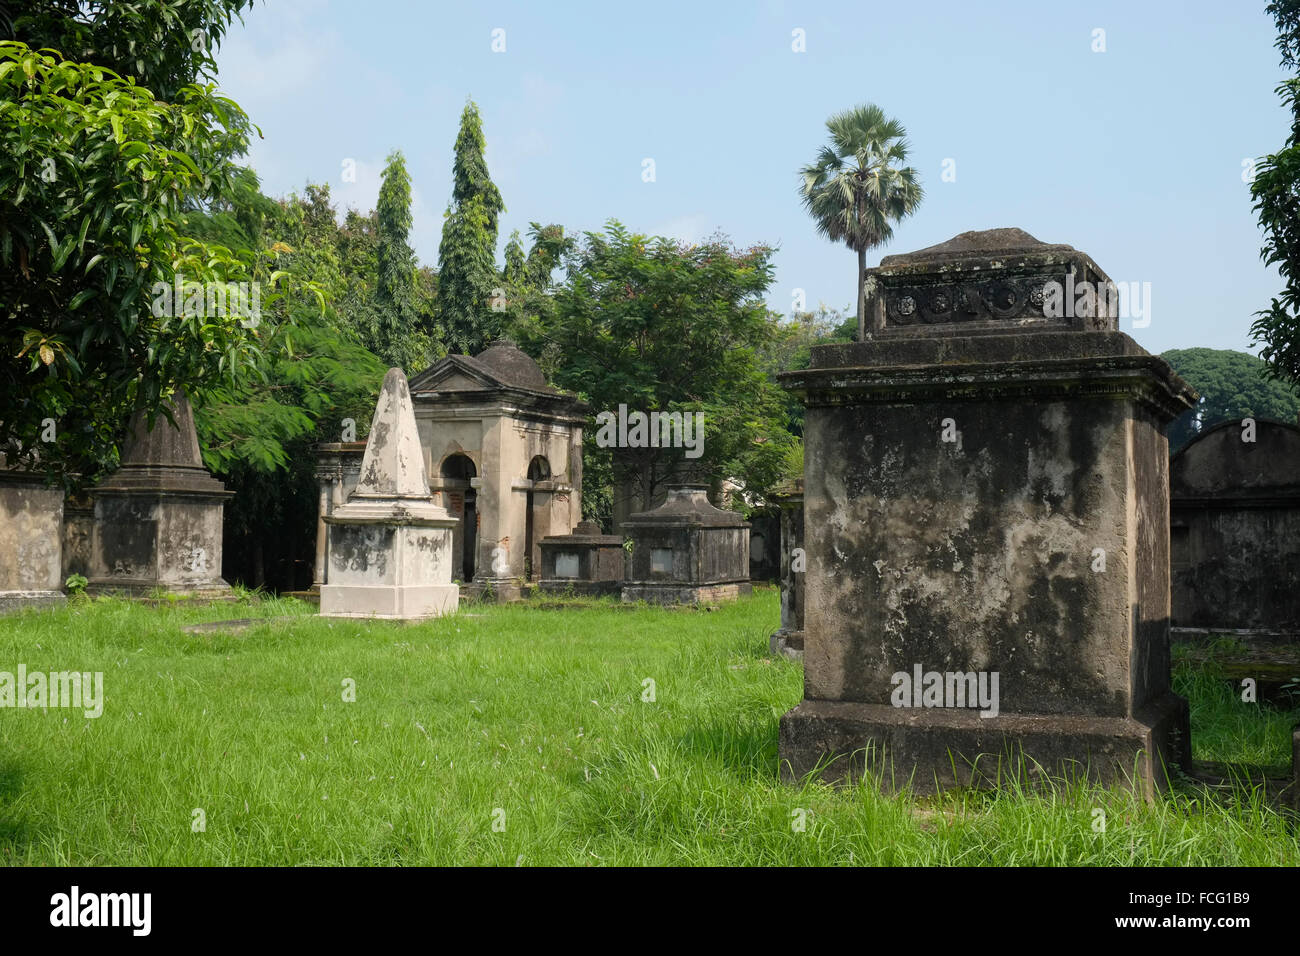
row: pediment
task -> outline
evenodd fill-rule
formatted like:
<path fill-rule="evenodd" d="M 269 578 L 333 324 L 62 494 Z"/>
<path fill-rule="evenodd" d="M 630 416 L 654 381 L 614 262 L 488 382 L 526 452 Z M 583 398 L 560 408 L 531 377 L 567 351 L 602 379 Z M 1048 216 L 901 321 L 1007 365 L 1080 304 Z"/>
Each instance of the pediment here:
<path fill-rule="evenodd" d="M 505 384 L 490 371 L 470 357 L 461 355 L 448 355 L 415 377 L 410 384 L 411 393 L 438 391 L 494 391 L 503 388 Z"/>

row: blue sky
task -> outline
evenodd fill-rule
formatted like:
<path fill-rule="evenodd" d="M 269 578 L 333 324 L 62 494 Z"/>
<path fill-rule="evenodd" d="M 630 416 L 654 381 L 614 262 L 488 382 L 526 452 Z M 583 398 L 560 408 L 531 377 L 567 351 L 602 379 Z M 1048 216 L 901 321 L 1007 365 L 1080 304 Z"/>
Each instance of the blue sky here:
<path fill-rule="evenodd" d="M 248 157 L 272 196 L 327 181 L 339 205 L 373 208 L 386 155 L 396 147 L 405 152 L 414 189 L 413 245 L 421 263 L 435 265 L 459 114 L 471 95 L 482 112 L 489 167 L 506 203 L 500 242 L 532 221 L 563 223 L 570 231 L 596 230 L 611 216 L 636 231 L 695 240 L 721 229 L 739 246 L 765 241 L 779 247 L 770 306 L 788 314 L 797 288 L 810 303 L 854 304 L 855 254 L 818 236 L 797 195 L 797 168 L 815 158 L 830 113 L 871 101 L 905 123 L 927 198 L 868 261 L 927 246 L 967 230 L 1017 225 L 1045 242 L 1066 242 L 1090 254 L 1115 281 L 1151 282 L 1151 325 L 1129 331 L 1149 350 L 1201 346 L 1249 350 L 1251 318 L 1281 287 L 1275 272 L 1263 266 L 1242 162 L 1280 147 L 1289 121 L 1273 91 L 1283 76 L 1264 2 L 868 3 L 453 3 L 346 0 L 263 0 L 231 30 L 218 56 L 222 91 L 241 104 L 264 133 Z M 356 182 L 343 182 L 344 160 L 356 161 Z M 941 181 L 945 158 L 955 161 L 955 182 Z M 655 182 L 643 181 L 643 160 L 654 160 Z M 505 52 L 492 51 L 496 29 L 504 30 Z M 1096 29 L 1104 30 L 1105 52 L 1093 52 Z M 794 30 L 803 30 L 805 51 L 795 52 Z"/>

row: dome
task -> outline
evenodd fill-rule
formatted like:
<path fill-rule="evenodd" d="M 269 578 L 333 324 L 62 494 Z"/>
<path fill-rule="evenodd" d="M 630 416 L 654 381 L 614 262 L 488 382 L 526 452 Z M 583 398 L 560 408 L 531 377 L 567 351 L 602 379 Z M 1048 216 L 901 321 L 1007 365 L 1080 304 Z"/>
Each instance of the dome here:
<path fill-rule="evenodd" d="M 500 339 L 482 352 L 473 357 L 476 362 L 484 366 L 503 384 L 541 391 L 554 391 L 548 384 L 542 372 L 536 362 L 509 339 Z"/>

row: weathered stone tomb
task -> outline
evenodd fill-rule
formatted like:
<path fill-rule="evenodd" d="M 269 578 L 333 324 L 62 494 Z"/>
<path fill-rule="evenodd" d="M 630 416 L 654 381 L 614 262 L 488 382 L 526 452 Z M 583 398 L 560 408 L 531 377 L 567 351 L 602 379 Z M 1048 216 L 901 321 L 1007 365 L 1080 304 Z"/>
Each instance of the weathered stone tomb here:
<path fill-rule="evenodd" d="M 459 589 L 452 581 L 451 531 L 456 521 L 432 498 L 408 385 L 402 370 L 393 367 L 385 376 L 368 437 L 358 482 L 345 503 L 327 516 L 329 569 L 320 591 L 321 616 L 417 619 L 451 613 L 458 608 Z"/>
<path fill-rule="evenodd" d="M 572 534 L 548 536 L 541 541 L 541 576 L 540 589 L 547 593 L 560 593 L 571 591 L 576 594 L 594 596 L 620 593 L 624 577 L 625 555 L 621 537 L 617 535 L 603 535 L 597 523 L 584 520 L 577 525 Z"/>
<path fill-rule="evenodd" d="M 524 586 L 541 578 L 541 541 L 550 534 L 565 534 L 581 520 L 582 438 L 587 406 L 572 395 L 551 388 L 535 361 L 510 341 L 499 340 L 477 356 L 448 355 L 412 379 L 410 387 L 432 489 L 456 521 L 453 539 L 453 578 L 467 583 L 469 591 L 491 592 L 496 600 L 519 599 Z"/>
<path fill-rule="evenodd" d="M 8 467 L 5 456 L 0 453 L 0 610 L 24 606 L 58 603 L 64 599 L 62 568 L 62 532 L 64 493 L 61 487 L 49 487 L 38 470 Z"/>
<path fill-rule="evenodd" d="M 221 575 L 224 502 L 233 495 L 203 467 L 191 406 L 183 392 L 177 392 L 171 403 L 172 422 L 163 413 L 156 416 L 151 429 L 143 412 L 134 416 L 122 451 L 120 468 L 90 491 L 94 507 L 88 591 L 145 594 L 156 589 L 202 597 L 222 597 L 231 592 Z"/>
<path fill-rule="evenodd" d="M 1171 459 L 1171 513 L 1172 617 L 1178 627 L 1284 632 L 1300 635 L 1300 428 L 1285 422 L 1254 420 L 1227 422 L 1207 429 Z"/>
<path fill-rule="evenodd" d="M 814 348 L 811 368 L 781 375 L 805 400 L 805 699 L 780 721 L 780 761 L 787 780 L 819 769 L 831 780 L 877 770 L 887 790 L 909 784 L 922 793 L 961 784 L 991 785 L 1014 774 L 1032 782 L 1042 775 L 1125 782 L 1148 796 L 1166 781 L 1166 768 L 1189 759 L 1187 704 L 1170 691 L 1168 461 L 1164 425 L 1191 404 L 1195 395 L 1169 368 L 1117 329 L 1115 305 L 1103 294 L 1096 309 L 1071 296 L 1064 315 L 1045 307 L 1063 286 L 1076 290 L 1108 281 L 1091 259 L 1067 245 L 1048 245 L 1012 229 L 970 233 L 910 255 L 886 257 L 869 278 L 868 341 Z"/>
<path fill-rule="evenodd" d="M 632 515 L 623 522 L 623 531 L 632 537 L 632 552 L 628 579 L 621 592 L 624 603 L 640 600 L 663 604 L 713 604 L 753 593 L 749 578 L 749 525 L 739 514 L 714 507 L 707 498 L 707 485 L 684 484 L 670 486 L 666 503 L 651 511 Z"/>

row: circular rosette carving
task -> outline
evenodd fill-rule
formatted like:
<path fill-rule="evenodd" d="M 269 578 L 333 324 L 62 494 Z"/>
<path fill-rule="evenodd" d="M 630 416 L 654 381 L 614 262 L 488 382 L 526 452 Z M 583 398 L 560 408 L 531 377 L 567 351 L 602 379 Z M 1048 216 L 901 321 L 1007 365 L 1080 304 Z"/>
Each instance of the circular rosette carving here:
<path fill-rule="evenodd" d="M 1016 284 L 1005 281 L 994 281 L 985 290 L 985 301 L 989 311 L 997 318 L 1008 318 L 1023 312 L 1028 299 L 1027 292 Z"/>
<path fill-rule="evenodd" d="M 918 320 L 916 299 L 909 291 L 893 296 L 889 300 L 889 314 L 894 323 L 900 325 L 908 325 L 915 324 Z"/>

